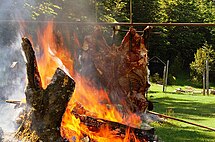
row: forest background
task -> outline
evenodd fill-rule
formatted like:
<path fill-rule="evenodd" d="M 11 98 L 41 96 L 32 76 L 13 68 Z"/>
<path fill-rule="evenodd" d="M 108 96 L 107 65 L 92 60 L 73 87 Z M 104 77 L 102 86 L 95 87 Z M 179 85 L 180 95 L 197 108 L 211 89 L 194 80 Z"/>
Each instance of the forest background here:
<path fill-rule="evenodd" d="M 149 49 L 149 59 L 155 56 L 165 62 L 168 60 L 170 61 L 169 76 L 169 83 L 174 82 L 174 79 L 183 76 L 187 77 L 193 81 L 201 82 L 202 76 L 202 71 L 205 64 L 205 60 L 208 59 L 210 68 L 210 82 L 215 82 L 215 70 L 214 66 L 215 62 L 215 27 L 213 26 L 168 26 L 155 26 L 148 41 Z M 40 0 L 32 2 L 31 0 L 26 0 L 22 3 L 23 11 L 27 9 L 32 21 L 43 21 L 54 20 L 55 22 L 59 22 L 59 29 L 63 29 L 63 23 L 76 22 L 130 22 L 130 0 Z M 215 0 L 132 0 L 132 7 L 133 11 L 132 15 L 134 23 L 211 23 L 215 23 Z M 14 31 L 13 24 L 1 24 L 0 33 L 2 35 L 11 28 Z M 78 33 L 80 40 L 85 38 L 80 36 L 83 31 L 88 31 L 87 26 L 82 29 L 70 26 L 70 31 L 72 27 L 72 31 Z M 10 43 L 13 39 L 13 32 L 11 34 L 7 34 L 7 36 L 3 36 L 1 40 L 7 41 L 3 43 Z M 162 77 L 163 69 L 161 65 L 156 68 L 152 68 L 151 74 L 158 72 L 161 78 Z M 111 39 L 112 29 L 111 28 L 104 30 L 107 34 L 103 34 L 107 37 L 108 43 L 112 43 Z M 118 39 L 122 39 L 125 33 L 120 32 L 118 38 Z M 142 30 L 146 27 L 138 26 L 136 30 Z M 34 25 L 31 32 L 34 32 L 35 27 L 39 27 L 41 25 Z M 15 1 L 13 2 L 14 8 L 19 3 Z M 15 17 L 8 15 L 9 19 L 13 19 Z M 122 25 L 121 29 L 128 29 L 128 27 L 123 27 Z M 152 34 L 154 33 L 160 33 L 158 34 Z"/>

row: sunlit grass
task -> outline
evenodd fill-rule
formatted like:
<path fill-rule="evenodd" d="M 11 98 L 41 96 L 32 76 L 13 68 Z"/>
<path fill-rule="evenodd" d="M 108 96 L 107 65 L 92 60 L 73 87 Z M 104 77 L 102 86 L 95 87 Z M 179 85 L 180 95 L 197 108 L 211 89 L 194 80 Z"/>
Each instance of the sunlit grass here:
<path fill-rule="evenodd" d="M 152 84 L 149 91 L 148 95 L 148 99 L 154 102 L 154 111 L 159 113 L 168 115 L 188 121 L 200 124 L 206 126 L 215 128 L 215 96 L 212 95 L 208 96 L 203 96 L 201 93 L 201 89 L 197 88 L 192 88 L 196 93 L 188 92 L 186 90 L 191 88 L 190 86 L 167 86 L 167 93 L 162 93 L 162 85 Z M 168 120 L 168 123 L 159 124 L 157 123 L 151 124 L 156 128 L 156 133 L 161 140 L 165 142 L 215 142 L 215 131 L 211 131 L 203 128 L 198 127 L 188 124 L 172 120 Z M 187 92 L 183 93 L 176 93 L 175 91 L 177 88 L 181 88 Z"/>

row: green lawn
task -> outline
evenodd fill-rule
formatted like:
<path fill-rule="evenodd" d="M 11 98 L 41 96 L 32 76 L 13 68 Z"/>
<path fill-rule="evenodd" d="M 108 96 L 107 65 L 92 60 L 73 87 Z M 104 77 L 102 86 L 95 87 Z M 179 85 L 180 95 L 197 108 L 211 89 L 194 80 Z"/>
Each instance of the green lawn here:
<path fill-rule="evenodd" d="M 191 87 L 183 86 L 167 86 L 167 93 L 162 93 L 162 86 L 157 84 L 152 84 L 149 91 L 148 96 L 149 100 L 154 102 L 154 111 L 159 113 L 168 115 L 188 121 L 215 128 L 215 96 L 203 96 L 202 94 L 182 93 L 175 93 L 174 90 L 180 87 L 185 90 Z M 203 128 L 198 127 L 184 123 L 172 120 L 168 120 L 167 123 L 161 123 L 163 124 L 155 123 L 151 125 L 155 127 L 156 133 L 161 140 L 165 142 L 215 142 L 215 131 L 211 131 Z M 194 89 L 198 92 L 200 92 L 200 89 Z"/>

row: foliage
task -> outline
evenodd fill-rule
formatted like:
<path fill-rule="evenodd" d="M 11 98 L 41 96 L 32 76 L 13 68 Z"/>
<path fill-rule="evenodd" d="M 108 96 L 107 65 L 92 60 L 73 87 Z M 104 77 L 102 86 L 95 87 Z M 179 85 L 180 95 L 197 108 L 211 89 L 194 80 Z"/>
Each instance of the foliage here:
<path fill-rule="evenodd" d="M 164 60 L 170 59 L 170 66 L 172 73 L 179 71 L 177 68 L 178 65 L 181 70 L 184 70 L 189 71 L 189 65 L 193 60 L 194 56 L 193 56 L 198 47 L 202 46 L 205 40 L 209 40 L 212 39 L 210 31 L 205 27 L 191 27 L 185 26 L 179 27 L 174 26 L 170 27 L 163 27 L 161 28 L 163 32 L 164 41 L 166 41 L 159 46 L 164 47 L 159 50 L 164 50 L 164 51 L 166 55 Z M 206 16 L 209 11 L 205 9 L 206 7 L 203 2 L 201 3 L 196 1 L 190 0 L 159 0 L 160 8 L 158 22 L 166 22 L 171 23 L 175 22 L 180 23 L 187 23 L 194 22 L 192 23 L 200 22 L 198 23 L 206 22 L 203 20 L 207 17 L 209 21 L 213 21 L 212 18 L 209 20 L 210 17 Z M 205 15 L 205 17 L 202 16 Z"/>
<path fill-rule="evenodd" d="M 161 34 L 152 34 L 148 41 L 149 47 L 149 57 L 157 56 L 164 61 L 170 60 L 170 73 L 175 76 L 183 71 L 190 72 L 190 64 L 194 59 L 194 55 L 199 47 L 203 46 L 204 42 L 206 41 L 210 44 L 215 44 L 215 27 L 199 27 L 183 26 L 179 27 L 175 26 L 169 27 L 154 27 L 153 31 Z M 42 20 L 48 18 L 53 18 L 54 20 L 67 21 L 98 21 L 113 22 L 128 22 L 130 15 L 130 0 L 59 0 L 39 0 L 32 3 L 31 0 L 25 0 L 26 2 L 25 7 L 31 9 L 33 19 Z M 148 22 L 175 23 L 173 22 L 182 23 L 215 23 L 215 2 L 211 0 L 140 0 L 132 0 L 133 8 L 133 22 Z M 142 30 L 146 27 L 138 26 L 136 30 Z M 109 35 L 112 35 L 112 29 L 109 29 Z M 124 36 L 124 32 L 118 35 Z"/>
<path fill-rule="evenodd" d="M 123 0 L 117 0 L 113 2 L 112 0 L 71 0 L 73 1 L 65 0 L 57 0 L 53 1 L 47 0 L 43 1 L 41 0 L 34 3 L 32 3 L 28 0 L 26 0 L 25 6 L 31 9 L 32 13 L 32 18 L 36 20 L 37 19 L 45 16 L 47 19 L 47 16 L 53 18 L 53 19 L 75 21 L 98 21 L 96 20 L 110 22 L 123 21 L 127 21 L 128 19 L 123 11 L 125 11 L 125 7 L 127 3 L 122 1 Z"/>
<path fill-rule="evenodd" d="M 170 75 L 169 73 L 168 78 L 167 84 L 170 85 L 176 84 L 176 77 L 171 74 Z"/>
<path fill-rule="evenodd" d="M 38 16 L 39 17 L 42 14 L 48 15 L 52 17 L 56 17 L 58 15 L 57 10 L 60 10 L 61 8 L 60 6 L 56 4 L 52 1 L 51 0 L 47 0 L 43 1 L 41 0 L 35 3 L 35 5 L 34 5 L 30 2 L 32 1 L 26 0 L 25 5 L 25 7 L 31 9 L 32 13 L 32 19 L 36 20 Z M 65 0 L 59 0 L 62 2 Z"/>
<path fill-rule="evenodd" d="M 133 0 L 133 22 L 143 22 L 148 23 L 146 22 L 150 23 L 157 22 L 157 18 L 159 10 L 159 8 L 158 1 L 156 0 L 141 0 L 139 1 Z"/>
<path fill-rule="evenodd" d="M 215 57 L 215 53 L 213 49 L 212 50 L 212 45 L 208 45 L 208 44 L 206 41 L 205 44 L 201 47 L 203 48 L 198 49 L 194 56 L 195 56 L 195 59 L 190 65 L 191 70 L 195 73 L 196 73 L 197 76 L 201 76 L 203 72 L 204 71 L 205 71 L 206 60 L 208 60 L 209 65 L 214 65 Z"/>
<path fill-rule="evenodd" d="M 97 13 L 98 19 L 99 21 L 112 22 L 119 22 L 128 21 L 128 17 L 125 12 L 126 11 L 125 7 L 127 3 L 122 0 L 116 0 L 114 1 L 110 0 L 101 0 L 97 2 Z"/>
<path fill-rule="evenodd" d="M 150 81 L 154 83 L 161 84 L 163 84 L 163 79 L 158 75 L 160 74 L 156 73 L 150 77 Z"/>
<path fill-rule="evenodd" d="M 93 22 L 91 21 L 96 21 L 96 0 L 64 0 L 64 2 L 60 3 L 62 10 L 59 11 L 59 16 L 54 20 L 69 21 L 88 21 Z"/>

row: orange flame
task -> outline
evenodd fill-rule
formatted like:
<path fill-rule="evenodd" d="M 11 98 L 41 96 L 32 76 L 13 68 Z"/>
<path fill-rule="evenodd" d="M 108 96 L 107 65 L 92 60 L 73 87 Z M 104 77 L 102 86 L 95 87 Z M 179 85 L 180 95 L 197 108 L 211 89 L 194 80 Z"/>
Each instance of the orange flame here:
<path fill-rule="evenodd" d="M 111 104 L 110 100 L 109 100 L 107 92 L 105 90 L 96 88 L 90 85 L 88 80 L 84 78 L 77 73 L 74 72 L 73 65 L 73 61 L 70 53 L 64 45 L 64 42 L 61 33 L 54 33 L 53 29 L 54 25 L 51 21 L 43 32 L 38 32 L 38 37 L 39 37 L 38 41 L 43 54 L 41 56 L 38 61 L 38 67 L 41 77 L 43 88 L 46 88 L 57 67 L 61 68 L 66 72 L 73 77 L 76 83 L 75 93 L 74 91 L 72 98 L 69 103 L 62 120 L 61 133 L 62 137 L 64 137 L 71 141 L 75 139 L 79 141 L 83 136 L 83 132 L 89 136 L 90 138 L 95 140 L 99 142 L 107 142 L 111 141 L 118 142 L 127 142 L 130 136 L 130 130 L 128 130 L 124 138 L 118 137 L 111 132 L 108 127 L 101 128 L 99 132 L 95 133 L 90 131 L 86 126 L 80 123 L 80 120 L 75 117 L 71 112 L 75 105 L 76 101 L 81 103 L 85 108 L 91 112 L 96 114 L 96 117 L 116 122 L 127 124 L 134 126 L 139 126 L 141 121 L 139 116 L 134 114 L 130 114 L 126 117 L 121 114 L 115 107 L 108 107 L 104 102 Z M 136 139 L 135 137 L 135 142 L 140 142 Z M 74 38 L 77 40 L 77 37 Z"/>
<path fill-rule="evenodd" d="M 64 46 L 62 35 L 59 33 L 55 33 L 54 35 L 53 28 L 53 22 L 50 22 L 47 26 L 43 33 L 38 32 L 37 35 L 39 43 L 43 51 L 43 54 L 40 59 L 39 57 L 38 63 L 38 67 L 40 74 L 42 82 L 43 88 L 46 88 L 52 77 L 57 67 L 59 67 L 69 74 L 73 74 L 73 62 L 70 57 L 71 54 L 70 53 Z"/>

